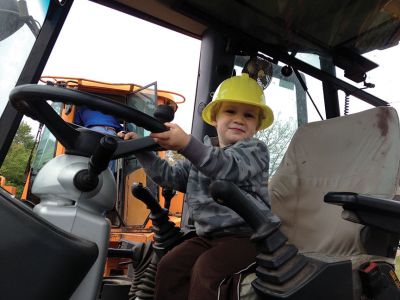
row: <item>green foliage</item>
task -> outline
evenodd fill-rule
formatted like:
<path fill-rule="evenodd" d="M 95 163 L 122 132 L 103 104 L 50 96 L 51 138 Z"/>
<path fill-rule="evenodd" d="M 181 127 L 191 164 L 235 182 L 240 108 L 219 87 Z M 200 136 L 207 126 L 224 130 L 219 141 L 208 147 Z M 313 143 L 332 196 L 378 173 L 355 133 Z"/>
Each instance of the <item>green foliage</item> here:
<path fill-rule="evenodd" d="M 184 159 L 184 156 L 183 156 L 176 151 L 170 150 L 169 149 L 166 153 L 165 159 L 167 160 L 170 165 L 175 165 L 178 160 L 180 160 Z"/>
<path fill-rule="evenodd" d="M 13 144 L 22 145 L 27 149 L 31 149 L 34 145 L 34 138 L 31 134 L 31 128 L 27 123 L 23 122 L 22 121 L 18 129 L 15 138 L 14 136 Z"/>
<path fill-rule="evenodd" d="M 34 138 L 31 134 L 31 127 L 27 124 L 25 122 L 21 122 L 8 153 L 0 169 L 0 175 L 6 177 L 6 184 L 14 186 L 17 188 L 17 197 L 20 197 L 21 193 L 22 193 L 26 177 L 25 172 L 27 164 L 31 151 L 34 146 Z"/>

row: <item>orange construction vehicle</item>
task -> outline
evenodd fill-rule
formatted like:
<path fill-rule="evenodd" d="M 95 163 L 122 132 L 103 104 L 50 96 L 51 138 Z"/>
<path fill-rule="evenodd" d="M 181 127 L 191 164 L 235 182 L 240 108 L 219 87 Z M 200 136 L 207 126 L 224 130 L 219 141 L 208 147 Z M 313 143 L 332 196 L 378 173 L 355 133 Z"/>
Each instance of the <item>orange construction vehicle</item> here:
<path fill-rule="evenodd" d="M 16 187 L 11 185 L 7 185 L 6 182 L 6 178 L 4 176 L 0 176 L 0 187 L 7 191 L 11 194 L 15 196 L 16 194 Z"/>

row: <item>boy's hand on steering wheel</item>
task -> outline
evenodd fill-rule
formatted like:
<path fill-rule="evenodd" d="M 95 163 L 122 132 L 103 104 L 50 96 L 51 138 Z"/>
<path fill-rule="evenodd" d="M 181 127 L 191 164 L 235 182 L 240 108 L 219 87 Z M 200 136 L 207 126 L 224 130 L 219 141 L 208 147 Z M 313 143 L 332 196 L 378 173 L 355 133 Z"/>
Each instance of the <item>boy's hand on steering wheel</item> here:
<path fill-rule="evenodd" d="M 154 141 L 164 148 L 168 150 L 181 150 L 185 148 L 188 144 L 191 138 L 189 134 L 185 133 L 183 129 L 176 124 L 167 122 L 167 123 L 163 124 L 171 130 L 158 133 L 153 133 L 150 135 Z"/>

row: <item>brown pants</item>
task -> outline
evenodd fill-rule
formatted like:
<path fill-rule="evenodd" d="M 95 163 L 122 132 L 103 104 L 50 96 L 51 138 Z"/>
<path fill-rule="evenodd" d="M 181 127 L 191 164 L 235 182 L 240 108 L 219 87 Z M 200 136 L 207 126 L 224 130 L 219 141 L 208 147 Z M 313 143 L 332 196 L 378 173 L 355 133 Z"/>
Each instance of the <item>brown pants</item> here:
<path fill-rule="evenodd" d="M 218 299 L 218 289 L 222 281 L 227 277 L 245 268 L 253 262 L 257 254 L 256 248 L 250 240 L 248 235 L 233 235 L 223 237 L 213 238 L 195 237 L 185 241 L 166 254 L 161 260 L 158 265 L 156 277 L 156 281 L 155 300 L 209 300 Z"/>

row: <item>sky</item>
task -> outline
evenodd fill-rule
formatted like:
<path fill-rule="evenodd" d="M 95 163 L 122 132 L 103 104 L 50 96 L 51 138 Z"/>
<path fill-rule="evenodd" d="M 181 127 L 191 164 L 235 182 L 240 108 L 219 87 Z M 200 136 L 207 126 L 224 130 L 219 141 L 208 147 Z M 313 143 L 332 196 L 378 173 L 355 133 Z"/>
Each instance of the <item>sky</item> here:
<path fill-rule="evenodd" d="M 375 84 L 375 88 L 366 90 L 370 93 L 387 101 L 399 111 L 400 109 L 399 77 L 400 61 L 399 62 L 400 52 L 400 47 L 398 44 L 397 46 L 382 50 L 376 50 L 366 54 L 364 56 L 374 62 L 383 67 L 378 67 L 368 72 L 367 81 Z"/>

